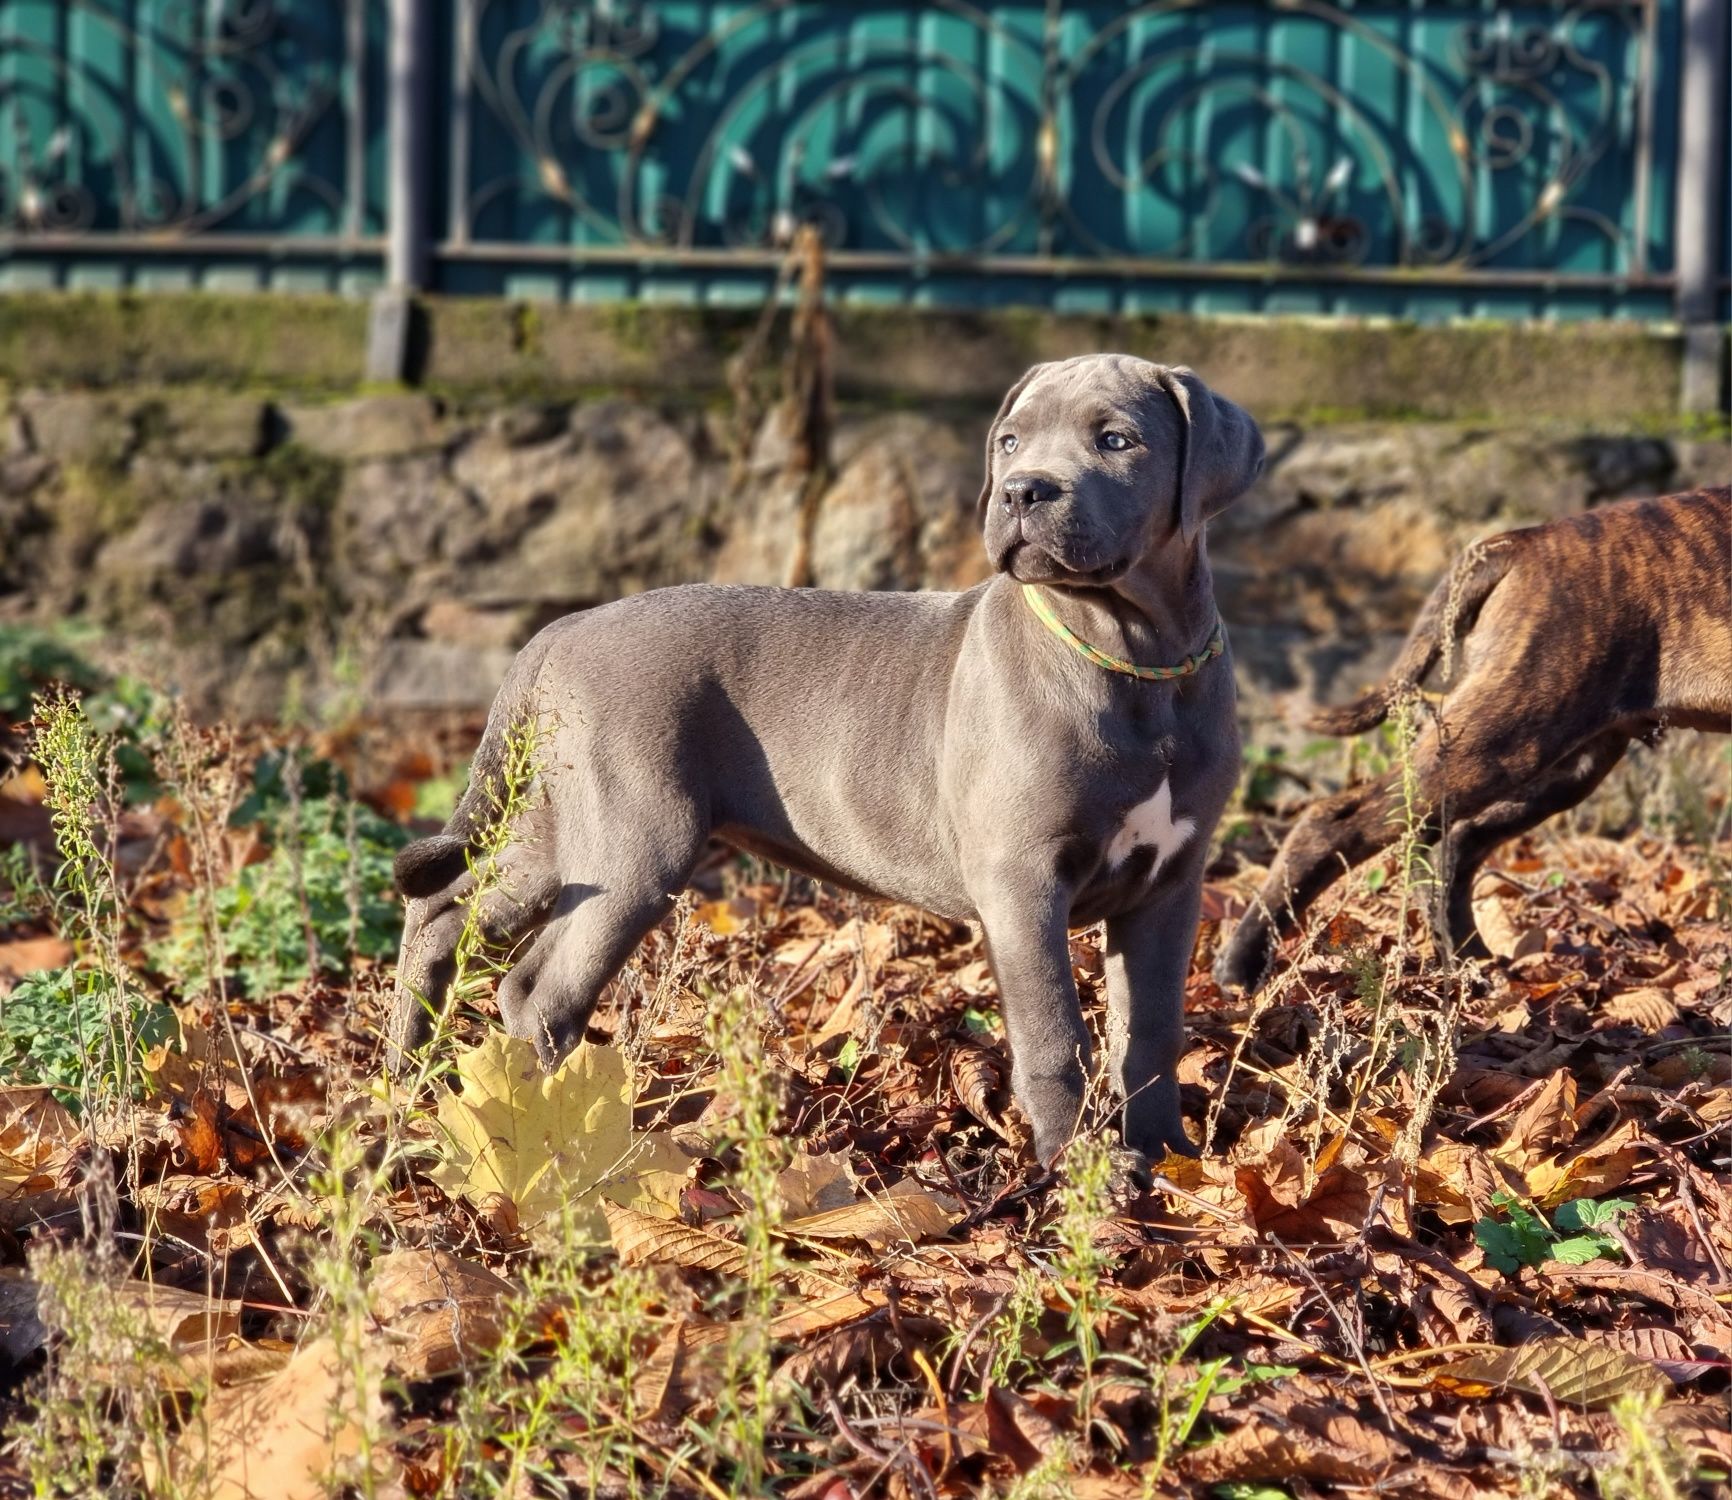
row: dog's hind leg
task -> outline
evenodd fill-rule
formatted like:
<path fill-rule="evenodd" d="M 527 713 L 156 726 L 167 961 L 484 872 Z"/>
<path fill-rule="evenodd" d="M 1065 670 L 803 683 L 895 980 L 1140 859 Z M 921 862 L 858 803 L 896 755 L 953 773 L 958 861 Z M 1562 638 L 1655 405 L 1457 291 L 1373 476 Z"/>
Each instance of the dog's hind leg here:
<path fill-rule="evenodd" d="M 1315 899 L 1344 872 L 1392 843 L 1398 832 L 1391 817 L 1401 776 L 1398 770 L 1365 785 L 1338 793 L 1311 805 L 1288 834 L 1252 907 L 1246 911 L 1216 960 L 1213 973 L 1221 987 L 1254 991 L 1267 979 L 1280 936 L 1296 928 Z"/>
<path fill-rule="evenodd" d="M 640 942 L 669 912 L 690 868 L 673 878 L 594 886 L 570 886 L 560 899 L 558 911 L 536 937 L 532 946 L 501 983 L 498 1003 L 508 1033 L 534 1042 L 545 1067 L 552 1068 L 580 1042 L 600 995 Z"/>
<path fill-rule="evenodd" d="M 703 850 L 708 828 L 698 808 L 675 787 L 657 786 L 572 818 L 562 825 L 559 857 L 563 879 L 546 924 L 523 959 L 502 982 L 498 1000 L 507 1032 L 534 1042 L 545 1066 L 551 1068 L 580 1042 L 599 997 L 639 943 L 671 909 Z"/>
<path fill-rule="evenodd" d="M 1215 975 L 1221 985 L 1253 991 L 1266 979 L 1280 934 L 1295 929 L 1317 897 L 1341 875 L 1405 836 L 1400 798 L 1405 772 L 1399 766 L 1372 782 L 1323 799 L 1306 810 L 1286 838 L 1253 908 L 1244 915 L 1216 964 Z M 1496 682 L 1469 681 L 1450 700 L 1443 732 L 1435 722 L 1424 729 L 1413 745 L 1411 770 L 1418 787 L 1418 837 L 1427 843 L 1439 837 L 1444 819 L 1470 819 L 1529 784 L 1558 758 L 1558 747 L 1546 741 L 1549 725 L 1537 720 L 1511 728 L 1498 710 Z"/>
<path fill-rule="evenodd" d="M 456 973 L 457 953 L 469 916 L 469 901 L 476 885 L 467 872 L 439 895 L 410 902 L 399 958 L 395 997 L 388 1030 L 388 1065 L 393 1073 L 403 1073 L 431 1038 L 437 1017 L 443 1014 Z M 520 942 L 551 916 L 561 887 L 536 845 L 525 844 L 509 849 L 500 862 L 496 884 L 482 896 L 478 914 L 481 938 L 490 946 L 508 947 Z"/>
<path fill-rule="evenodd" d="M 431 1037 L 436 1016 L 442 1011 L 445 997 L 455 975 L 455 955 L 467 914 L 460 904 L 418 900 L 410 903 L 398 960 L 394 1000 L 387 1031 L 387 1066 L 394 1075 L 402 1075 Z"/>
<path fill-rule="evenodd" d="M 1451 822 L 1444 837 L 1445 863 L 1449 884 L 1438 940 L 1447 941 L 1458 956 L 1485 957 L 1488 951 L 1478 933 L 1472 911 L 1472 890 L 1475 878 L 1490 853 L 1500 844 L 1539 825 L 1552 816 L 1578 804 L 1598 786 L 1623 757 L 1633 736 L 1615 728 L 1592 738 L 1557 761 L 1538 782 L 1509 797 L 1495 801 L 1477 813 Z"/>

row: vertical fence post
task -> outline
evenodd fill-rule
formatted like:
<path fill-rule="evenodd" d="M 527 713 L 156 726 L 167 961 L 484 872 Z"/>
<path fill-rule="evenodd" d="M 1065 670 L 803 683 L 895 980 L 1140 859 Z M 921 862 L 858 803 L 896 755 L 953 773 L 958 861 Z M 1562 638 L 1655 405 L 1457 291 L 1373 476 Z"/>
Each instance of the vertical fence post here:
<path fill-rule="evenodd" d="M 1679 152 L 1676 191 L 1676 316 L 1683 329 L 1684 355 L 1681 400 L 1685 411 L 1711 411 L 1720 405 L 1720 373 L 1727 332 L 1718 319 L 1721 237 L 1728 208 L 1728 175 L 1732 168 L 1726 125 L 1728 98 L 1728 0 L 1683 0 Z"/>
<path fill-rule="evenodd" d="M 368 351 L 368 379 L 398 381 L 407 375 L 413 295 L 425 285 L 428 254 L 429 210 L 430 81 L 433 39 L 432 0 L 389 0 L 388 115 L 388 202 L 387 285 L 373 302 Z"/>

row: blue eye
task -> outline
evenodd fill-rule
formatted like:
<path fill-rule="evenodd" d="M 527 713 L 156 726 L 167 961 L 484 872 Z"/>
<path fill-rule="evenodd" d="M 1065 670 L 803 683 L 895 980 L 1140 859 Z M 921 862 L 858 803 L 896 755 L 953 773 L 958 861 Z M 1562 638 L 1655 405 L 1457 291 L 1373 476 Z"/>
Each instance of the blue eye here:
<path fill-rule="evenodd" d="M 1007 434 L 1000 438 L 1000 447 L 1005 454 L 1015 453 L 1019 445 L 1019 440 L 1015 435 Z"/>
<path fill-rule="evenodd" d="M 1099 440 L 1099 445 L 1107 450 L 1117 452 L 1127 451 L 1133 446 L 1132 441 L 1124 434 L 1114 431 L 1109 431 L 1102 434 Z"/>

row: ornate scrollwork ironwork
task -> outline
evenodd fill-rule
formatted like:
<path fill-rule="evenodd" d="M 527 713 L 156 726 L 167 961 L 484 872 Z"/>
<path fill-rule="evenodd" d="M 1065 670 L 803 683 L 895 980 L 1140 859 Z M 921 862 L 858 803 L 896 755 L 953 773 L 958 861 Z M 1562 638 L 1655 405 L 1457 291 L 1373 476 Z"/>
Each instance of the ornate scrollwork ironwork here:
<path fill-rule="evenodd" d="M 0 0 L 0 233 L 26 242 L 33 237 L 104 234 L 174 240 L 218 231 L 356 239 L 381 232 L 382 212 L 363 179 L 368 127 L 365 81 L 367 28 L 381 17 L 380 0 L 168 0 L 136 8 L 117 0 Z"/>
<path fill-rule="evenodd" d="M 1280 28 L 1282 45 L 1254 45 L 1243 13 L 1224 28 L 1192 0 L 1158 0 L 1100 13 L 1049 1 L 985 10 L 964 0 L 879 6 L 768 0 L 731 11 L 615 0 L 468 0 L 461 6 L 490 175 L 460 185 L 462 238 L 499 244 L 538 238 L 586 250 L 770 248 L 802 221 L 818 222 L 835 248 L 911 260 L 994 256 L 1265 263 L 1317 268 L 1487 267 L 1557 259 L 1558 245 L 1532 242 L 1541 225 L 1581 225 L 1611 241 L 1602 270 L 1631 269 L 1631 204 L 1642 183 L 1630 121 L 1642 109 L 1648 49 L 1647 0 L 1532 1 L 1490 16 L 1453 5 L 1345 9 L 1326 0 L 1277 0 L 1263 14 L 1265 39 Z M 1350 91 L 1321 63 L 1347 49 L 1379 82 Z"/>

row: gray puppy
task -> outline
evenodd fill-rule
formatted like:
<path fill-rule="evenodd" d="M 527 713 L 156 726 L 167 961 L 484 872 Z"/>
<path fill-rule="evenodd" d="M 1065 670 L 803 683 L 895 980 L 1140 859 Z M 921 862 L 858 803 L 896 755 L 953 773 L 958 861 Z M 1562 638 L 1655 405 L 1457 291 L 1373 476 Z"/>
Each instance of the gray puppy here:
<path fill-rule="evenodd" d="M 444 833 L 405 848 L 395 870 L 409 904 L 390 1041 L 396 1067 L 425 1042 L 451 981 L 475 839 L 493 813 L 512 727 L 535 721 L 543 734 L 533 797 L 500 861 L 504 882 L 481 903 L 490 940 L 525 945 L 498 992 L 509 1033 L 533 1040 L 550 1067 L 579 1042 L 601 990 L 674 901 L 711 836 L 819 878 L 981 924 L 1000 992 L 1016 1097 L 1033 1124 L 1035 1151 L 1049 1165 L 1079 1125 L 1091 1055 L 1067 948 L 1069 929 L 1105 919 L 1111 1073 L 1125 1105 L 1124 1144 L 1147 1155 L 1188 1151 L 1175 1074 L 1208 840 L 1240 768 L 1233 674 L 1220 629 L 1204 542 L 1204 523 L 1257 478 L 1265 447 L 1253 420 L 1185 370 L 1104 354 L 1034 367 L 1009 391 L 989 431 L 978 511 L 996 578 L 965 593 L 858 593 L 698 585 L 649 592 L 556 621 L 522 649 L 496 698 L 466 792 Z"/>

